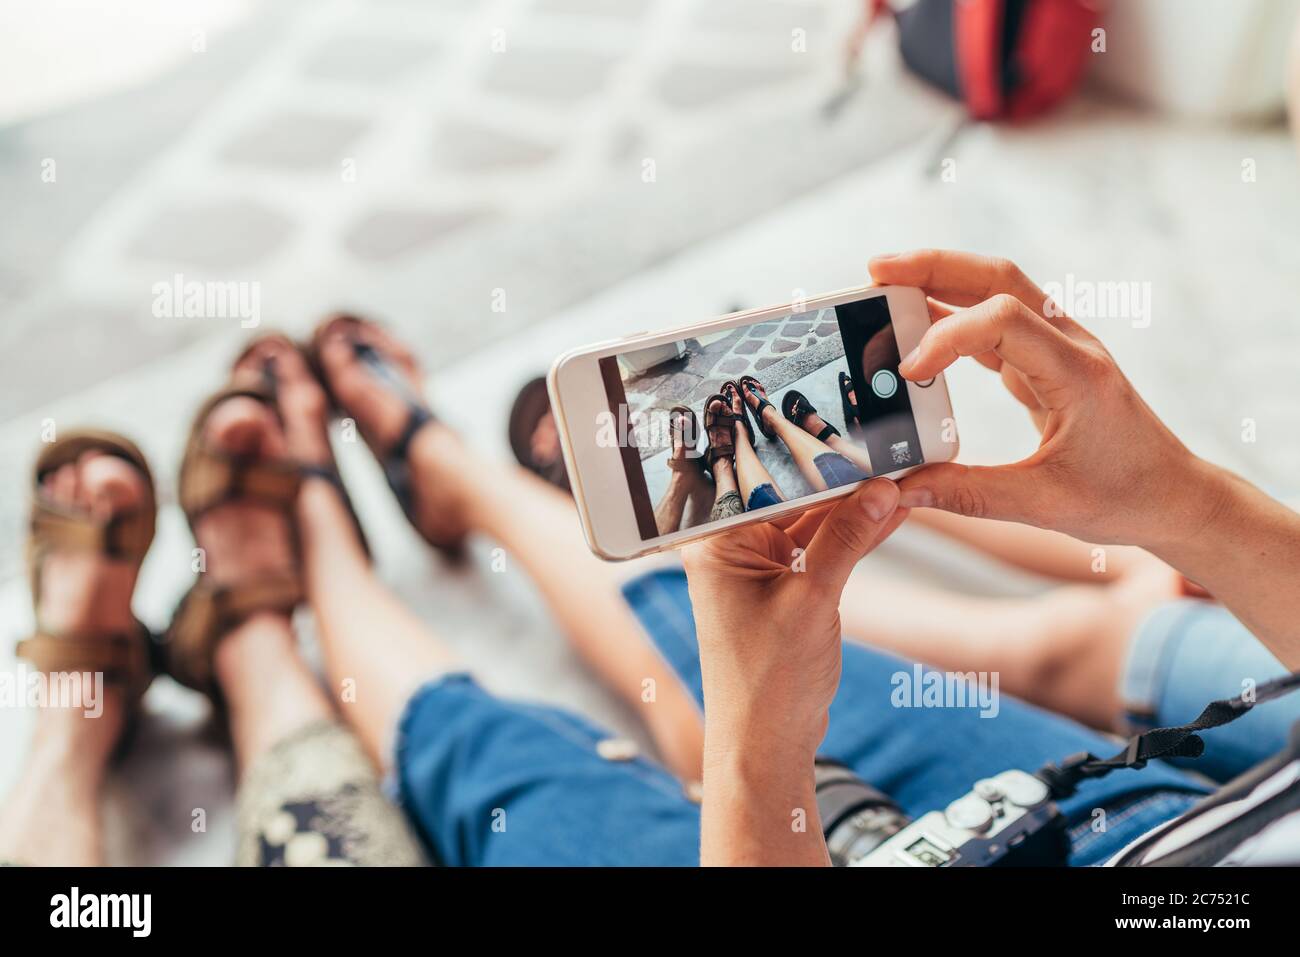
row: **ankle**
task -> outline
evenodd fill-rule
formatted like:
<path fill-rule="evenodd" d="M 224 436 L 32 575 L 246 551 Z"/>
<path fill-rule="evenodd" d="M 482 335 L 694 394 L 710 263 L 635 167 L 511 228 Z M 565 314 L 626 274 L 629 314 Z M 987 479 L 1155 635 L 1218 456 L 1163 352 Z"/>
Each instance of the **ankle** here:
<path fill-rule="evenodd" d="M 425 483 L 439 490 L 439 512 L 452 515 L 467 515 L 472 511 L 475 497 L 474 492 L 488 476 L 498 470 L 484 462 L 464 443 L 459 434 L 443 423 L 436 421 L 421 429 L 413 438 L 408 453 L 412 474 L 417 483 Z"/>
<path fill-rule="evenodd" d="M 118 687 L 106 687 L 100 700 L 92 707 L 48 707 L 42 710 L 37 719 L 32 741 L 32 751 L 29 765 L 33 774 L 78 794 L 89 794 L 97 791 L 126 724 L 124 692 Z"/>
<path fill-rule="evenodd" d="M 298 657 L 290 616 L 280 612 L 264 611 L 252 615 L 219 641 L 213 655 L 215 677 L 224 694 L 228 699 L 237 695 L 253 676 L 260 677 L 289 661 L 296 661 Z"/>

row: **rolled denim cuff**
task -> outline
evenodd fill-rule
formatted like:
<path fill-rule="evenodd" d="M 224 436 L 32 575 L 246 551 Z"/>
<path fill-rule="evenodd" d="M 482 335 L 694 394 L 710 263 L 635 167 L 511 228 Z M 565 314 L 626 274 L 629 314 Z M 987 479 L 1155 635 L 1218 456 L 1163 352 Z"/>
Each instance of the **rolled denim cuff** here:
<path fill-rule="evenodd" d="M 1125 720 L 1133 734 L 1156 726 L 1155 720 L 1163 694 L 1170 663 L 1183 631 L 1183 622 L 1204 603 L 1193 599 L 1171 601 L 1159 606 L 1146 617 L 1133 634 L 1119 682 L 1119 694 L 1125 710 Z"/>

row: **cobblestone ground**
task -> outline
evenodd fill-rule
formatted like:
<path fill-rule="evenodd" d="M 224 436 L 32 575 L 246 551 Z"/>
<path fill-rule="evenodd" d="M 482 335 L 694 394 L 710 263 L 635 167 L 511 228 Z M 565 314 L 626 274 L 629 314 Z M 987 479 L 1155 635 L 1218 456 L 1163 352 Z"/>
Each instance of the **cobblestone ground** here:
<path fill-rule="evenodd" d="M 732 330 L 722 337 L 705 342 L 695 339 L 686 340 L 683 355 L 625 379 L 630 416 L 636 416 L 652 409 L 666 410 L 678 404 L 698 410 L 705 398 L 719 390 L 724 382 L 749 374 L 760 378 L 770 391 L 780 388 L 836 357 L 844 355 L 833 308 L 812 314 L 793 314 L 786 317 Z"/>

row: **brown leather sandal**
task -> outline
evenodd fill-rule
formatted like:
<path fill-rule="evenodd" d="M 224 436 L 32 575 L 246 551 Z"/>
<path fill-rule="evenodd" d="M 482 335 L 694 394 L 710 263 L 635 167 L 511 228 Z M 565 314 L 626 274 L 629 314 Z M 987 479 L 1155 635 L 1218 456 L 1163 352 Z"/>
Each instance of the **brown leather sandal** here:
<path fill-rule="evenodd" d="M 686 455 L 681 458 L 674 457 L 675 445 L 670 445 L 669 454 L 665 464 L 670 470 L 685 472 L 700 472 L 703 468 L 703 461 L 697 446 L 700 433 L 698 419 L 692 409 L 678 405 L 669 410 L 669 433 L 680 437 L 681 444 L 686 448 Z"/>
<path fill-rule="evenodd" d="M 734 437 L 734 425 L 741 418 L 732 411 L 726 397 L 720 393 L 716 393 L 705 399 L 703 406 L 703 417 L 704 431 L 709 445 L 702 460 L 706 469 L 712 473 L 714 463 L 720 458 L 729 458 L 735 456 Z M 730 423 L 733 431 L 733 440 L 728 442 L 715 442 L 713 429 L 725 423 Z M 721 401 L 724 411 L 714 411 L 709 408 L 715 401 Z"/>
<path fill-rule="evenodd" d="M 290 614 L 304 599 L 295 507 L 303 479 L 308 476 L 323 478 L 336 488 L 350 513 L 368 555 L 368 546 L 342 481 L 333 465 L 305 464 L 286 459 L 265 459 L 234 455 L 208 445 L 203 435 L 208 418 L 219 405 L 233 398 L 248 398 L 266 405 L 280 419 L 273 368 L 259 387 L 227 387 L 205 401 L 194 418 L 179 474 L 179 503 L 193 531 L 201 517 L 216 507 L 236 500 L 264 504 L 285 514 L 293 533 L 294 566 L 281 573 L 265 574 L 237 583 L 214 584 L 202 573 L 181 601 L 161 644 L 161 668 L 180 683 L 204 693 L 220 704 L 220 696 L 213 672 L 213 654 L 220 639 L 252 615 L 263 610 Z"/>
<path fill-rule="evenodd" d="M 157 506 L 153 477 L 143 454 L 132 442 L 112 432 L 85 430 L 68 433 L 42 451 L 33 471 L 33 495 L 27 561 L 37 622 L 36 634 L 17 644 L 17 654 L 42 672 L 102 672 L 106 683 L 123 686 L 129 710 L 135 709 L 155 674 L 152 637 L 148 629 L 137 620 L 134 629 L 125 633 L 84 632 L 55 634 L 42 628 L 40 610 L 41 580 L 46 556 L 56 551 L 79 550 L 98 553 L 110 559 L 140 566 L 154 538 Z M 147 499 L 136 509 L 114 515 L 107 521 L 98 520 L 85 512 L 56 506 L 41 497 L 40 486 L 47 475 L 92 450 L 124 459 L 146 477 Z"/>

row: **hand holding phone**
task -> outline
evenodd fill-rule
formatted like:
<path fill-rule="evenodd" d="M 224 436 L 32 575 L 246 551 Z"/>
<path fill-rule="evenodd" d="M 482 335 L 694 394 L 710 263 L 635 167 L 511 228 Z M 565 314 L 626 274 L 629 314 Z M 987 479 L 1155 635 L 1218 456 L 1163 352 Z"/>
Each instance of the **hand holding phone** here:
<path fill-rule="evenodd" d="M 744 524 L 780 518 L 851 492 L 869 477 L 902 473 L 926 463 L 951 461 L 959 446 L 943 376 L 908 382 L 899 375 L 900 357 L 918 344 L 930 323 L 925 296 L 916 288 L 853 288 L 799 303 L 739 313 L 670 332 L 639 335 L 574 351 L 558 359 L 547 379 L 566 462 L 587 539 L 594 552 L 608 559 L 629 558 L 676 546 Z"/>
<path fill-rule="evenodd" d="M 827 728 L 828 712 L 840 680 L 842 639 L 838 606 L 844 586 L 855 564 L 904 521 L 907 510 L 898 507 L 899 489 L 887 478 L 869 480 L 849 497 L 770 523 L 751 524 L 688 546 L 683 550 L 696 626 L 707 715 L 704 754 L 704 797 L 701 830 L 702 862 L 716 864 L 827 863 L 810 770 Z M 803 808 L 810 818 L 805 829 L 789 827 L 791 808 Z"/>
<path fill-rule="evenodd" d="M 972 467 L 948 464 L 922 470 L 902 481 L 905 505 L 934 507 L 967 515 L 1015 521 L 1058 530 L 1089 542 L 1152 545 L 1206 519 L 1204 467 L 1143 401 L 1101 342 L 1071 318 L 1013 263 L 967 253 L 927 250 L 871 260 L 870 271 L 877 281 L 922 283 L 928 296 L 959 308 L 934 307 L 939 317 L 901 364 L 901 375 L 910 382 L 939 374 L 960 357 L 970 356 L 999 373 L 1008 390 L 1026 407 L 1043 436 L 1038 451 L 1021 462 L 999 467 Z"/>

